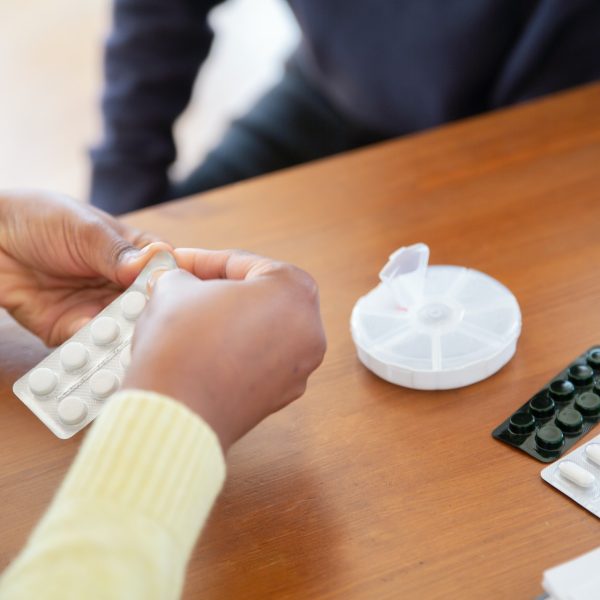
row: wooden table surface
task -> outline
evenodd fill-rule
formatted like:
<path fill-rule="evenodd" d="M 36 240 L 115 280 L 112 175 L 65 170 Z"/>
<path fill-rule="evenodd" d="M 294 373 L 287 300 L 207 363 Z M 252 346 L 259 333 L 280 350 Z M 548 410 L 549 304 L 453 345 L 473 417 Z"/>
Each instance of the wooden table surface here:
<path fill-rule="evenodd" d="M 178 246 L 241 247 L 297 263 L 312 273 L 320 283 L 322 307 L 329 343 L 328 355 L 300 401 L 261 424 L 229 453 L 229 479 L 191 560 L 185 598 L 214 599 L 344 599 L 531 598 L 540 592 L 542 570 L 600 545 L 600 526 L 595 518 L 540 480 L 541 463 L 492 439 L 490 431 L 576 355 L 600 339 L 600 84 L 349 154 L 128 216 L 126 220 L 161 234 Z M 420 241 L 430 244 L 432 263 L 464 265 L 485 271 L 508 286 L 520 301 L 524 327 L 515 358 L 493 378 L 463 389 L 443 392 L 423 392 L 399 388 L 378 379 L 359 364 L 349 332 L 349 318 L 354 302 L 377 283 L 377 274 L 391 250 Z M 42 356 L 44 348 L 5 318 L 0 325 L 0 567 L 4 568 L 23 543 L 67 469 L 82 436 L 66 442 L 58 440 L 11 394 L 11 383 Z"/>

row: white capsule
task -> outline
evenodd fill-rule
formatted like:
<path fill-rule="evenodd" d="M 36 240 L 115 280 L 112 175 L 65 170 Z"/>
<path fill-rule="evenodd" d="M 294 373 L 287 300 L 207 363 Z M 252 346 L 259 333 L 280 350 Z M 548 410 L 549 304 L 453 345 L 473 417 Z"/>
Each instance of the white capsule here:
<path fill-rule="evenodd" d="M 84 345 L 78 342 L 69 342 L 60 349 L 60 360 L 64 369 L 68 371 L 73 371 L 82 368 L 87 362 L 89 358 L 89 354 Z"/>
<path fill-rule="evenodd" d="M 560 472 L 565 478 L 581 487 L 589 487 L 594 483 L 595 477 L 589 472 L 577 464 L 571 461 L 562 461 L 558 466 Z"/>
<path fill-rule="evenodd" d="M 57 408 L 57 412 L 60 419 L 67 425 L 75 425 L 81 423 L 87 415 L 88 411 L 87 406 L 84 401 L 77 397 L 73 396 L 69 396 L 61 400 Z"/>
<path fill-rule="evenodd" d="M 131 362 L 131 346 L 127 345 L 122 351 L 120 355 L 120 362 L 123 368 L 126 369 L 128 368 Z"/>
<path fill-rule="evenodd" d="M 593 462 L 600 467 L 600 444 L 588 444 L 585 449 L 585 453 L 588 459 Z"/>
<path fill-rule="evenodd" d="M 43 367 L 35 370 L 28 376 L 28 384 L 31 390 L 35 395 L 44 396 L 52 392 L 58 383 L 58 378 L 55 372 L 48 368 Z"/>
<path fill-rule="evenodd" d="M 116 375 L 110 371 L 105 369 L 102 369 L 93 375 L 90 380 L 90 388 L 93 395 L 98 398 L 106 398 L 116 391 L 119 385 L 119 381 Z"/>
<path fill-rule="evenodd" d="M 124 315 L 128 320 L 135 320 L 140 316 L 146 305 L 146 297 L 140 291 L 134 291 L 126 294 L 121 301 L 121 308 Z"/>
<path fill-rule="evenodd" d="M 120 331 L 119 325 L 115 319 L 111 317 L 100 317 L 91 324 L 91 335 L 93 340 L 96 345 L 104 345 L 109 344 L 118 338 Z"/>

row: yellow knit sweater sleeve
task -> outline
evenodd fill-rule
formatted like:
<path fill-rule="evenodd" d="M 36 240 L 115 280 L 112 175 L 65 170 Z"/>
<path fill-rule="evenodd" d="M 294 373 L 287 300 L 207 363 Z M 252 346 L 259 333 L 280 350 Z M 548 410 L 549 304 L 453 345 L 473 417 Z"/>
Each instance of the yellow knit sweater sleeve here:
<path fill-rule="evenodd" d="M 166 397 L 142 391 L 126 391 L 118 394 L 110 402 L 87 436 L 78 455 L 50 507 L 34 531 L 25 547 L 0 579 L 0 600 L 114 600 L 176 600 L 181 594 L 187 561 L 198 535 L 221 488 L 225 477 L 225 463 L 216 435 L 204 422 L 182 405 Z"/>

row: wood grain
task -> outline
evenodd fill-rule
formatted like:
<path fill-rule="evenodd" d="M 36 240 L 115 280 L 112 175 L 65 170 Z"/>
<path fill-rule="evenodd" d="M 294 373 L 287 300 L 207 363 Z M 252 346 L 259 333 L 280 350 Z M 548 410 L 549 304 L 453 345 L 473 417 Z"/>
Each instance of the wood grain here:
<path fill-rule="evenodd" d="M 491 430 L 569 360 L 600 339 L 600 111 L 600 84 L 349 154 L 128 216 L 129 222 L 156 231 L 178 245 L 246 248 L 294 262 L 312 272 L 319 282 L 329 347 L 325 363 L 312 379 L 304 398 L 259 426 L 233 449 L 229 457 L 229 479 L 191 560 L 185 597 L 209 599 L 344 599 L 531 598 L 539 592 L 542 570 L 599 545 L 599 521 L 540 480 L 542 464 L 492 439 Z M 515 358 L 493 378 L 461 390 L 431 393 L 398 388 L 377 379 L 359 364 L 349 333 L 349 317 L 354 301 L 377 283 L 377 272 L 393 249 L 420 241 L 430 244 L 433 263 L 459 264 L 479 269 L 506 283 L 520 301 L 525 325 Z M 4 567 L 19 549 L 65 471 L 79 441 L 57 441 L 9 392 L 13 380 L 38 360 L 42 347 L 4 320 L 0 350 L 0 500 L 3 510 L 0 520 L 0 566 Z"/>

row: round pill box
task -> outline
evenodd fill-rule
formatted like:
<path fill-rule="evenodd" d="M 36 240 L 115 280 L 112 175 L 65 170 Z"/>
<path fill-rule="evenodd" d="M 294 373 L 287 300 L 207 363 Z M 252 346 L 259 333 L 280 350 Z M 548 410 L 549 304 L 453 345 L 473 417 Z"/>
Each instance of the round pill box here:
<path fill-rule="evenodd" d="M 516 298 L 506 287 L 487 275 L 476 270 L 455 266 L 428 266 L 429 249 L 424 243 L 396 250 L 380 273 L 381 283 L 356 303 L 351 316 L 351 332 L 361 362 L 377 375 L 394 384 L 417 389 L 449 389 L 465 386 L 489 377 L 507 363 L 514 354 L 521 329 L 521 314 Z"/>

